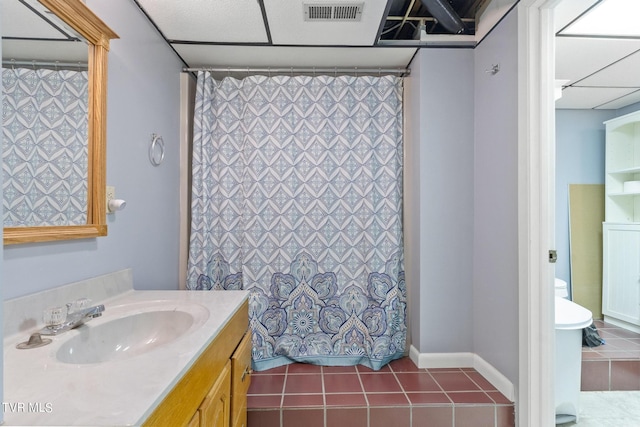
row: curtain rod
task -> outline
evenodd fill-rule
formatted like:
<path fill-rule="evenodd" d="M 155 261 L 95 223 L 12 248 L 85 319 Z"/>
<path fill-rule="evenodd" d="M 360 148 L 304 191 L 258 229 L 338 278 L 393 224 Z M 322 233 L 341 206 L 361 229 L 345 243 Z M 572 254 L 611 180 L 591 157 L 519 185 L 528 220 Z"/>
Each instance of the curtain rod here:
<path fill-rule="evenodd" d="M 312 73 L 333 74 L 344 73 L 383 74 L 391 74 L 410 75 L 410 68 L 365 68 L 351 67 L 347 68 L 335 67 L 331 68 L 323 67 L 269 67 L 265 68 L 245 67 L 201 67 L 193 68 L 185 67 L 182 72 L 195 72 L 202 71 L 226 73 L 277 73 L 281 74 L 294 73 Z"/>
<path fill-rule="evenodd" d="M 14 66 L 23 67 L 59 67 L 63 68 L 88 69 L 88 63 L 76 62 L 46 61 L 40 61 L 16 60 L 10 59 L 8 60 L 2 60 L 2 65 L 10 67 Z"/>

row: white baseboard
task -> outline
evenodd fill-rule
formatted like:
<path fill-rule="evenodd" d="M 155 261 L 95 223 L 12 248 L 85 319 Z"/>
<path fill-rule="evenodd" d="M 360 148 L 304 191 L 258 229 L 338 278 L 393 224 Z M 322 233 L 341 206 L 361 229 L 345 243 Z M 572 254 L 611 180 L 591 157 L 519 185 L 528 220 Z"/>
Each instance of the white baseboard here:
<path fill-rule="evenodd" d="M 515 399 L 515 392 L 514 385 L 502 374 L 495 368 L 475 353 L 466 352 L 452 353 L 419 353 L 415 347 L 411 345 L 409 356 L 416 366 L 422 369 L 431 368 L 474 368 L 498 390 L 507 398 L 513 402 Z"/>

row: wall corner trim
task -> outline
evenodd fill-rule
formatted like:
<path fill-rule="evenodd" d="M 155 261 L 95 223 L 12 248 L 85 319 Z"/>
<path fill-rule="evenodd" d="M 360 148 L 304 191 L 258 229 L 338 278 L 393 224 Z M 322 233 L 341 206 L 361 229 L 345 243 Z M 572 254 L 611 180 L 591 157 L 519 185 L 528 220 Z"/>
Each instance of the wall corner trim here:
<path fill-rule="evenodd" d="M 469 352 L 445 353 L 421 353 L 412 345 L 410 348 L 409 356 L 416 366 L 421 369 L 436 368 L 474 368 L 510 401 L 515 401 L 515 389 L 513 383 L 510 381 L 494 367 L 477 354 Z"/>

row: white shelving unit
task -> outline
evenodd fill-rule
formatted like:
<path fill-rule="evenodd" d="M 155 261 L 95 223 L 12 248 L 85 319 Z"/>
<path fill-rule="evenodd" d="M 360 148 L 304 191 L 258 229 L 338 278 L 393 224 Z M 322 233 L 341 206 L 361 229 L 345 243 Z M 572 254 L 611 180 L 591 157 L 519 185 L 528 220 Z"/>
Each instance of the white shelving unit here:
<path fill-rule="evenodd" d="M 640 189 L 625 190 L 625 181 L 640 181 L 640 110 L 605 122 L 606 128 L 605 197 L 605 220 L 603 226 L 603 313 L 606 321 L 635 331 L 640 332 Z"/>

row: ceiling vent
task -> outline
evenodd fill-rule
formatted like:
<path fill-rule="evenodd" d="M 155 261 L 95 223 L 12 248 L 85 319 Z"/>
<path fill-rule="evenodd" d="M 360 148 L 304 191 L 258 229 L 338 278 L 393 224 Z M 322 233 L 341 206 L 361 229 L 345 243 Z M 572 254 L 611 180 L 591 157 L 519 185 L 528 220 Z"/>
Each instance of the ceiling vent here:
<path fill-rule="evenodd" d="M 360 21 L 361 19 L 364 3 L 344 4 L 304 4 L 304 17 L 305 21 L 352 21 Z"/>

